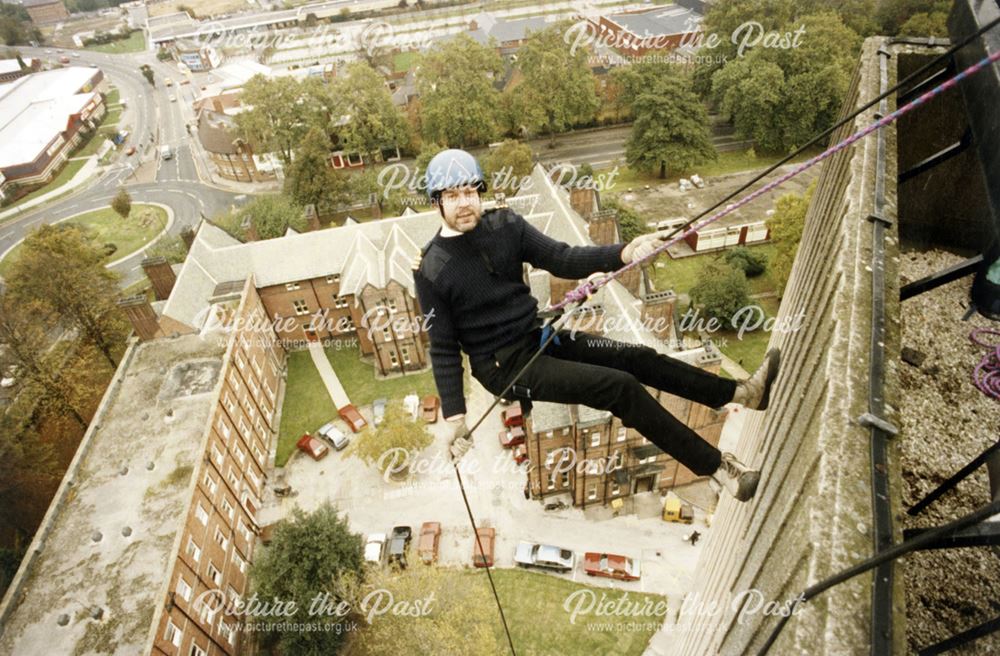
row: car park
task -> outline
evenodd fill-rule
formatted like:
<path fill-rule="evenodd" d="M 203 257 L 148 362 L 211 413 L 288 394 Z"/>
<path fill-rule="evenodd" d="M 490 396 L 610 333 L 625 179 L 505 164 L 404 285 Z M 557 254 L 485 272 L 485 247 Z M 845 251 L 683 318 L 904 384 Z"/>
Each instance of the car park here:
<path fill-rule="evenodd" d="M 405 569 L 407 566 L 406 554 L 412 535 L 412 529 L 408 526 L 397 526 L 392 529 L 389 542 L 388 558 L 389 564 Z"/>
<path fill-rule="evenodd" d="M 320 460 L 329 454 L 329 450 L 328 446 L 318 439 L 305 432 L 297 443 L 297 447 L 316 461 Z"/>
<path fill-rule="evenodd" d="M 356 408 L 351 403 L 338 409 L 338 414 L 348 425 L 355 433 L 362 431 L 367 427 L 367 422 Z"/>
<path fill-rule="evenodd" d="M 428 395 L 423 398 L 422 405 L 422 417 L 426 423 L 434 423 L 437 421 L 439 405 L 439 398 L 434 395 Z"/>
<path fill-rule="evenodd" d="M 496 533 L 495 528 L 489 527 L 479 527 L 477 530 L 478 540 L 473 539 L 473 565 L 476 567 L 492 567 L 494 564 L 494 557 Z M 482 545 L 482 550 L 480 550 L 480 542 Z"/>
<path fill-rule="evenodd" d="M 438 522 L 423 522 L 418 541 L 418 554 L 422 562 L 429 565 L 435 563 L 438 557 L 439 547 L 441 532 L 441 524 Z"/>
<path fill-rule="evenodd" d="M 575 554 L 570 550 L 550 545 L 546 545 L 521 540 L 516 547 L 514 560 L 517 565 L 525 568 L 534 567 L 564 572 L 571 571 L 575 565 Z"/>
<path fill-rule="evenodd" d="M 591 552 L 587 552 L 584 556 L 584 570 L 587 575 L 630 581 L 639 580 L 641 573 L 640 563 L 631 558 L 622 555 Z"/>
<path fill-rule="evenodd" d="M 500 431 L 498 436 L 501 447 L 506 448 L 514 448 L 514 447 L 525 444 L 525 434 L 523 428 L 520 426 L 513 426 Z"/>
<path fill-rule="evenodd" d="M 375 533 L 368 536 L 364 549 L 364 561 L 375 564 L 382 564 L 386 542 L 386 535 L 383 533 Z"/>
<path fill-rule="evenodd" d="M 373 423 L 376 427 L 380 425 L 384 419 L 385 411 L 387 403 L 387 399 L 383 398 L 378 398 L 373 401 Z"/>
<path fill-rule="evenodd" d="M 349 444 L 350 438 L 342 431 L 338 429 L 333 421 L 325 424 L 316 431 L 317 435 L 327 441 L 336 450 L 341 450 Z"/>

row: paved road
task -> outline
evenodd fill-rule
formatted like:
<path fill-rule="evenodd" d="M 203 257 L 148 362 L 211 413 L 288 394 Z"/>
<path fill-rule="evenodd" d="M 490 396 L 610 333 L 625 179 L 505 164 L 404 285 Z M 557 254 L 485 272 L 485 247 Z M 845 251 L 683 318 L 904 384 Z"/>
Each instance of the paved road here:
<path fill-rule="evenodd" d="M 200 183 L 179 102 L 169 102 L 168 97 L 176 88 L 165 88 L 162 75 L 156 75 L 157 87 L 151 88 L 139 71 L 139 65 L 152 56 L 147 53 L 119 56 L 79 51 L 80 58 L 72 57 L 72 64 L 97 66 L 103 69 L 112 84 L 120 90 L 120 97 L 127 104 L 119 124 L 131 131 L 130 142 L 140 149 L 132 158 L 121 155 L 96 181 L 86 185 L 64 198 L 36 209 L 29 210 L 0 226 L 0 254 L 17 243 L 33 228 L 107 205 L 120 186 L 125 186 L 136 202 L 155 202 L 171 207 L 176 218 L 170 232 L 177 235 L 185 226 L 196 225 L 202 216 L 210 216 L 230 208 L 236 194 Z M 143 163 L 159 165 L 155 183 L 138 183 L 129 167 L 139 156 Z M 143 255 L 138 254 L 113 267 L 125 275 L 123 285 L 131 284 L 143 276 L 139 264 Z M 150 132 L 155 136 L 158 129 L 164 143 L 171 145 L 178 152 L 172 160 L 158 162 L 158 150 L 150 140 Z M 51 59 L 59 55 L 45 55 L 46 48 L 23 48 L 24 55 Z"/>

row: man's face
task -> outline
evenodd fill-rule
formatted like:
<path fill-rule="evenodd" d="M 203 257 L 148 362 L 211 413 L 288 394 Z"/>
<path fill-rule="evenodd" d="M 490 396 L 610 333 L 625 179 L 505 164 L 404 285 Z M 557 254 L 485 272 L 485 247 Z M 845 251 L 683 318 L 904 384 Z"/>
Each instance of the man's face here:
<path fill-rule="evenodd" d="M 446 224 L 451 228 L 460 232 L 469 232 L 476 227 L 481 216 L 482 208 L 479 193 L 476 187 L 469 186 L 444 190 L 440 195 L 440 210 Z"/>

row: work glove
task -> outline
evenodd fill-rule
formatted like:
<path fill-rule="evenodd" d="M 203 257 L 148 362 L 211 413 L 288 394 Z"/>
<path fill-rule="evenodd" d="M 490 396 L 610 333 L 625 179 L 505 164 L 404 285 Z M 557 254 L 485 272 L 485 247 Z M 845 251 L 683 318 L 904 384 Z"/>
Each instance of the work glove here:
<path fill-rule="evenodd" d="M 453 426 L 453 436 L 449 445 L 449 451 L 452 463 L 457 465 L 472 446 L 473 442 L 471 433 L 466 424 L 464 414 L 458 417 L 446 420 Z"/>
<path fill-rule="evenodd" d="M 621 254 L 621 258 L 624 264 L 630 264 L 635 261 L 643 259 L 647 257 L 666 242 L 668 231 L 663 230 L 652 233 L 639 236 L 635 238 L 626 245 Z"/>

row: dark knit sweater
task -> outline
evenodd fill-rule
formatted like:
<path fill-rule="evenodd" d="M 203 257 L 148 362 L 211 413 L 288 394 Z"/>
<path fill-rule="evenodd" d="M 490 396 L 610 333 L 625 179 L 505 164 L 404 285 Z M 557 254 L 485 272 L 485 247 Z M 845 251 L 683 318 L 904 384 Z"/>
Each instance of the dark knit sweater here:
<path fill-rule="evenodd" d="M 459 236 L 443 237 L 439 231 L 423 249 L 419 267 L 413 274 L 417 296 L 431 344 L 430 353 L 434 377 L 442 402 L 442 416 L 447 417 L 466 412 L 463 386 L 462 349 L 475 361 L 479 357 L 488 356 L 524 335 L 534 325 L 538 310 L 537 303 L 524 279 L 522 263 L 526 262 L 563 279 L 582 279 L 593 273 L 612 271 L 622 266 L 621 254 L 624 244 L 573 247 L 550 238 L 529 224 L 523 217 L 507 208 L 486 211 L 476 228 Z"/>

